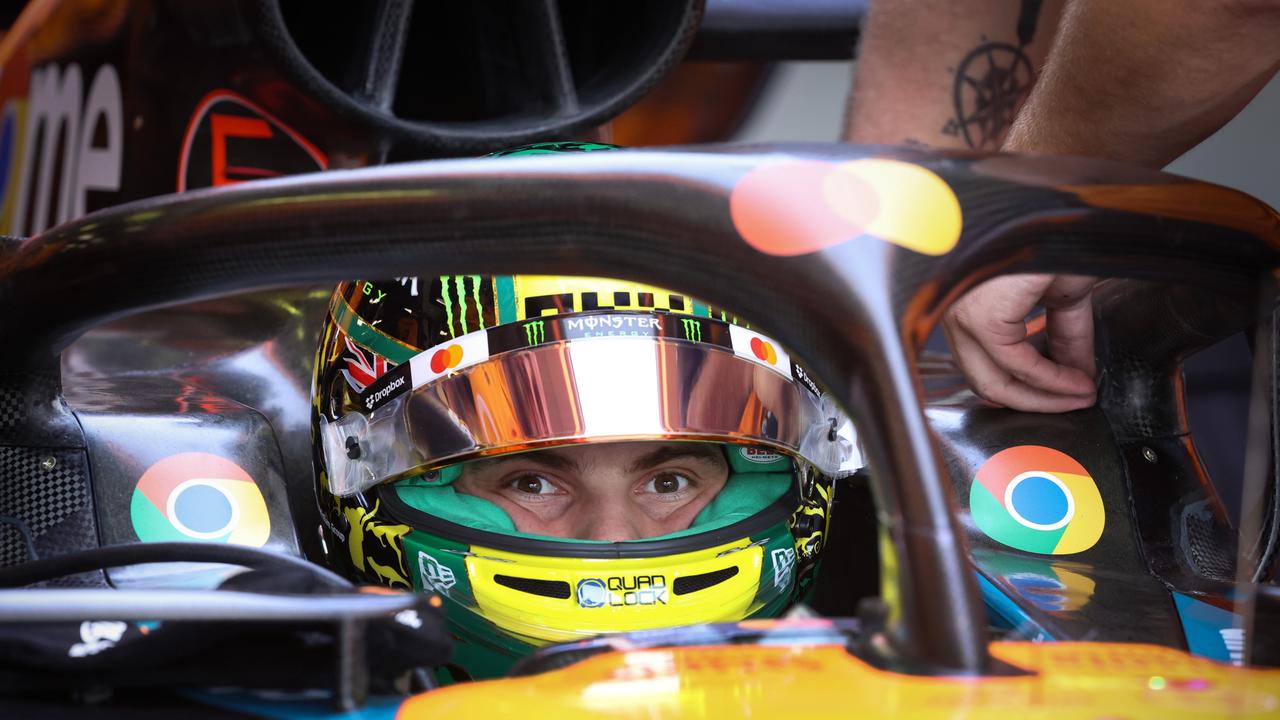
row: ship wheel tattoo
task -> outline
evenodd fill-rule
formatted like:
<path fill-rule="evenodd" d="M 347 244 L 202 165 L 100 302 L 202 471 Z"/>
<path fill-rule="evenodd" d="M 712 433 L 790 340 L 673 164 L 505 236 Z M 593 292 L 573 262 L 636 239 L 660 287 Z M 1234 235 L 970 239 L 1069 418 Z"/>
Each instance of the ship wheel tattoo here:
<path fill-rule="evenodd" d="M 1018 45 L 1000 42 L 990 42 L 984 35 L 980 45 L 969 52 L 955 69 L 953 89 L 954 115 L 941 130 L 944 134 L 963 137 L 968 147 L 975 149 L 998 149 L 1003 137 L 1030 90 L 1035 78 L 1035 72 L 1025 50 L 1033 38 L 1041 0 L 1023 0 L 1018 25 Z"/>

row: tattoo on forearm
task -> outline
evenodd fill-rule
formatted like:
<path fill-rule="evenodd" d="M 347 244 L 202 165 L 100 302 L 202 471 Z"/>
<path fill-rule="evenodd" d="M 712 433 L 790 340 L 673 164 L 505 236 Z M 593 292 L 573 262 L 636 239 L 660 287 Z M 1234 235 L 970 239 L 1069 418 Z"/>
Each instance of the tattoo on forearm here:
<path fill-rule="evenodd" d="M 969 52 L 955 68 L 949 68 L 954 72 L 953 97 L 955 116 L 948 121 L 940 131 L 946 135 L 961 136 L 971 149 L 997 149 L 1034 82 L 1035 72 L 1025 50 L 1034 37 L 1042 0 L 1022 0 L 1017 27 L 1018 45 L 989 41 L 985 35 L 981 37 L 981 44 Z"/>

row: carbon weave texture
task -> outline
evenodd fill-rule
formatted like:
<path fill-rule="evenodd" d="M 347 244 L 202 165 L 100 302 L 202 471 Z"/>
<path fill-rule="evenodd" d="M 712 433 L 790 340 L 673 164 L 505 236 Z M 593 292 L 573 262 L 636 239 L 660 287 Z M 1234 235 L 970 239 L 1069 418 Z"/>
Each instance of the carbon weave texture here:
<path fill-rule="evenodd" d="M 0 528 L 0 566 L 9 566 L 22 561 L 27 557 L 27 541 L 19 528 L 11 524 L 2 524 Z"/>
<path fill-rule="evenodd" d="M 1196 573 L 1206 578 L 1225 581 L 1233 581 L 1235 576 L 1235 564 L 1230 543 L 1224 542 L 1221 531 L 1213 521 L 1212 516 L 1199 503 L 1185 509 L 1183 513 L 1183 528 L 1187 560 Z"/>
<path fill-rule="evenodd" d="M 31 532 L 37 557 L 45 557 L 98 546 L 88 483 L 87 460 L 83 450 L 51 449 L 9 446 L 0 446 L 0 514 L 21 520 Z M 0 567 L 22 563 L 27 557 L 25 542 L 16 527 L 7 524 L 0 533 Z M 52 584 L 70 586 L 101 585 L 98 572 L 63 579 Z M 52 459 L 52 468 L 46 467 Z"/>

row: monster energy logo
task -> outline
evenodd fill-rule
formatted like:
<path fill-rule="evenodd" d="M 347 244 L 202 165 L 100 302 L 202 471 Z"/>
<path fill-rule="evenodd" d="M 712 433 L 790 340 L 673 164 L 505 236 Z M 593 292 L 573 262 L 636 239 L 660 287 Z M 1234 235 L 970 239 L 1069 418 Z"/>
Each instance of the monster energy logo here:
<path fill-rule="evenodd" d="M 523 326 L 526 336 L 527 343 L 529 346 L 540 344 L 545 341 L 545 321 L 538 320 L 533 322 L 525 323 Z"/>
<path fill-rule="evenodd" d="M 480 297 L 481 283 L 481 275 L 442 275 L 441 280 L 441 299 L 446 315 L 446 324 L 451 337 L 469 333 L 468 320 L 468 290 L 475 307 L 475 316 L 478 320 L 480 329 L 484 329 L 484 308 Z M 454 312 L 455 300 L 458 307 L 458 316 L 461 332 L 455 329 Z"/>
<path fill-rule="evenodd" d="M 701 324 L 698 320 L 687 318 L 682 318 L 681 321 L 685 339 L 695 342 L 702 342 Z"/>

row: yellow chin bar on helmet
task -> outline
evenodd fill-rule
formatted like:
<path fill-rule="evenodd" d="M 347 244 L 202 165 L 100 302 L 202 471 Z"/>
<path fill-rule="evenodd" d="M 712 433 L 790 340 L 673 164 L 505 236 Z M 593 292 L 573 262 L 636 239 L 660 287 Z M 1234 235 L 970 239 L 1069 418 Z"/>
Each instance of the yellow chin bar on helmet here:
<path fill-rule="evenodd" d="M 482 616 L 521 640 L 537 645 L 581 639 L 601 633 L 740 620 L 792 589 L 790 571 L 762 577 L 765 550 L 760 543 L 747 538 L 683 554 L 633 559 L 592 559 L 523 554 L 473 546 L 465 562 L 477 609 Z"/>

